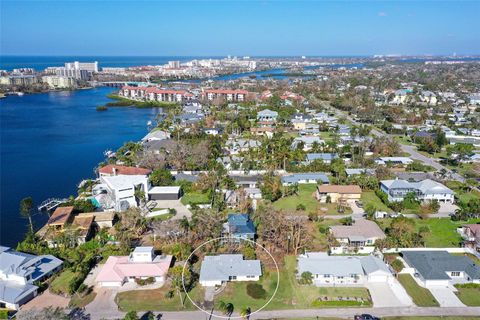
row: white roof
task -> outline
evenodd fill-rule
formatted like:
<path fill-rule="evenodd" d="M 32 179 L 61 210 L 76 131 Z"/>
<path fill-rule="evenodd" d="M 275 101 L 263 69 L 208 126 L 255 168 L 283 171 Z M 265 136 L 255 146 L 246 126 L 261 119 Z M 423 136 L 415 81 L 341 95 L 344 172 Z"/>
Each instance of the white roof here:
<path fill-rule="evenodd" d="M 157 186 L 152 188 L 147 192 L 150 194 L 178 194 L 180 191 L 180 187 L 178 186 Z"/>
<path fill-rule="evenodd" d="M 102 176 L 103 182 L 104 180 L 106 184 L 112 188 L 117 189 L 122 189 L 131 188 L 136 185 L 142 184 L 147 182 L 147 176 L 145 175 L 120 175 L 116 176 Z"/>

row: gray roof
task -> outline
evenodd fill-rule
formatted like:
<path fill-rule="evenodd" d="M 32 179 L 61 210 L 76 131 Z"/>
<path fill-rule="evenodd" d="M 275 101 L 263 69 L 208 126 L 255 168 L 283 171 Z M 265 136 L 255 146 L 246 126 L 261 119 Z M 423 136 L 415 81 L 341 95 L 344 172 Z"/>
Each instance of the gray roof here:
<path fill-rule="evenodd" d="M 402 255 L 406 262 L 412 267 L 426 280 L 447 280 L 451 279 L 446 272 L 456 271 L 465 272 L 472 279 L 480 279 L 480 266 L 476 265 L 475 262 L 466 256 L 454 256 L 446 251 L 425 251 L 402 251 Z"/>
<path fill-rule="evenodd" d="M 427 179 L 417 182 L 410 182 L 405 180 L 398 179 L 394 180 L 382 180 L 380 183 L 390 190 L 391 189 L 408 189 L 419 190 L 423 194 L 455 194 L 452 190 L 440 183 L 429 179 Z"/>
<path fill-rule="evenodd" d="M 215 256 L 205 256 L 201 266 L 200 275 L 200 281 L 228 281 L 230 276 L 261 276 L 262 274 L 260 260 L 244 260 L 242 254 L 222 254 Z"/>
<path fill-rule="evenodd" d="M 308 153 L 306 156 L 306 157 L 308 161 L 313 161 L 319 159 L 326 161 L 330 161 L 338 158 L 338 155 L 334 153 Z"/>
<path fill-rule="evenodd" d="M 302 180 L 313 180 L 320 181 L 323 183 L 329 183 L 329 180 L 325 173 L 317 172 L 311 172 L 309 173 L 296 173 L 291 175 L 285 176 L 284 175 L 281 179 L 282 183 L 297 183 Z"/>
<path fill-rule="evenodd" d="M 37 286 L 30 284 L 20 284 L 14 281 L 5 281 L 1 280 L 0 283 L 0 301 L 1 301 L 13 304 L 20 302 L 20 300 L 31 293 L 36 291 L 38 288 Z"/>
<path fill-rule="evenodd" d="M 346 172 L 348 176 L 352 175 L 363 174 L 361 173 L 370 174 L 374 174 L 375 172 L 375 170 L 374 169 L 356 168 L 352 168 L 354 169 L 345 169 Z"/>
<path fill-rule="evenodd" d="M 330 256 L 325 252 L 308 252 L 310 253 L 303 254 L 298 257 L 298 273 L 299 277 L 303 272 L 311 272 L 312 274 L 340 276 L 363 275 L 379 271 L 390 273 L 387 266 L 378 258 L 371 256 L 361 257 L 363 256 Z"/>
<path fill-rule="evenodd" d="M 184 180 L 191 182 L 197 182 L 199 178 L 197 175 L 181 173 L 178 173 L 174 176 L 175 180 L 175 181 L 179 181 Z"/>

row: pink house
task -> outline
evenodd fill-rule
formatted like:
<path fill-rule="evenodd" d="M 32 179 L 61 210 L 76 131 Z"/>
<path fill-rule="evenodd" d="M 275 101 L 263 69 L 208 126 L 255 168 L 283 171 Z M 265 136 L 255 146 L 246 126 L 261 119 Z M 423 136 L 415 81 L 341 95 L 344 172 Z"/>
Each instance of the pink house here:
<path fill-rule="evenodd" d="M 96 278 L 96 282 L 101 286 L 106 287 L 119 287 L 128 282 L 133 282 L 137 279 L 141 279 L 154 278 L 156 282 L 161 282 L 165 281 L 167 273 L 172 261 L 172 256 L 168 255 L 164 256 L 155 255 L 153 247 L 138 247 L 128 256 L 110 256 Z"/>

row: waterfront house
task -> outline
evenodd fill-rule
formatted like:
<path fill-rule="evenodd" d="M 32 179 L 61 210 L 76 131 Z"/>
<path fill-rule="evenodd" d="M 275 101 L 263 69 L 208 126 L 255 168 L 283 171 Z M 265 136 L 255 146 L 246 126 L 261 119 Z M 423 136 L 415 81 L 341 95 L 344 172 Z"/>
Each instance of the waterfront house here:
<path fill-rule="evenodd" d="M 98 169 L 99 177 L 106 176 L 129 175 L 149 175 L 152 171 L 153 170 L 137 167 L 126 166 L 109 164 Z M 149 139 L 145 140 L 148 142 L 151 141 L 164 140 L 162 139 L 155 139 L 151 138 L 153 139 Z"/>
<path fill-rule="evenodd" d="M 413 182 L 397 179 L 395 180 L 384 180 L 380 181 L 380 190 L 387 194 L 389 201 L 396 202 L 403 201 L 404 197 L 409 193 L 413 193 L 419 201 L 436 201 L 448 203 L 454 203 L 454 192 L 450 189 L 442 184 L 433 180 L 427 179 L 417 182 Z"/>
<path fill-rule="evenodd" d="M 201 266 L 199 282 L 203 286 L 219 286 L 226 282 L 233 281 L 258 281 L 262 273 L 260 260 L 244 260 L 243 255 L 239 254 L 222 254 L 214 256 L 205 256 Z"/>
<path fill-rule="evenodd" d="M 327 203 L 329 198 L 331 203 L 344 202 L 352 202 L 358 200 L 360 200 L 362 192 L 361 188 L 357 185 L 332 185 L 322 184 L 317 187 L 316 198 L 322 203 Z"/>
<path fill-rule="evenodd" d="M 0 246 L 0 308 L 6 308 L 16 310 L 22 305 L 29 301 L 37 296 L 38 286 L 34 285 L 34 282 L 41 282 L 60 270 L 63 264 L 61 260 L 51 255 L 43 255 L 37 256 L 16 251 L 8 247 Z"/>
<path fill-rule="evenodd" d="M 425 287 L 451 286 L 458 283 L 475 283 L 480 284 L 480 266 L 476 264 L 473 260 L 466 256 L 455 256 L 446 251 L 433 251 L 421 250 L 402 251 L 401 255 L 406 264 L 402 272 L 409 273 L 417 279 L 417 281 Z"/>
<path fill-rule="evenodd" d="M 168 255 L 156 255 L 153 247 L 136 247 L 132 253 L 128 256 L 110 256 L 102 267 L 95 280 L 101 287 L 120 287 L 129 282 L 134 282 L 141 279 L 143 280 L 151 278 L 155 282 L 164 282 L 166 278 L 169 269 L 172 262 L 172 256 Z"/>
<path fill-rule="evenodd" d="M 151 141 L 155 141 L 169 139 L 170 137 L 170 133 L 165 131 L 159 130 L 155 130 L 148 133 L 148 134 L 141 139 L 142 143 Z"/>
<path fill-rule="evenodd" d="M 313 279 L 313 284 L 317 286 L 362 286 L 371 283 L 388 283 L 392 282 L 394 278 L 387 265 L 380 259 L 371 255 L 363 256 L 333 256 L 329 255 L 325 252 L 307 252 L 298 256 L 297 260 L 298 264 L 297 278 L 301 278 L 302 274 L 306 272 L 311 272 Z"/>
<path fill-rule="evenodd" d="M 127 210 L 129 208 L 138 206 L 137 200 L 139 201 L 143 199 L 136 199 L 135 192 L 137 190 L 141 190 L 147 195 L 150 188 L 150 184 L 146 175 L 118 175 L 114 176 L 101 176 L 100 179 L 101 184 L 96 186 L 97 192 L 101 192 L 100 189 L 105 191 L 110 200 L 114 209 L 119 212 Z"/>
<path fill-rule="evenodd" d="M 48 220 L 47 223 L 48 228 L 52 229 L 56 231 L 63 231 L 66 225 L 71 222 L 72 215 L 74 208 L 73 206 L 66 206 L 64 207 L 57 207 Z"/>
<path fill-rule="evenodd" d="M 386 238 L 385 234 L 377 224 L 373 221 L 365 219 L 358 219 L 350 226 L 339 225 L 330 227 L 330 232 L 334 238 L 335 238 L 339 245 L 330 247 L 331 252 L 334 254 L 357 253 L 369 253 L 373 252 L 375 248 L 374 245 L 377 240 Z"/>

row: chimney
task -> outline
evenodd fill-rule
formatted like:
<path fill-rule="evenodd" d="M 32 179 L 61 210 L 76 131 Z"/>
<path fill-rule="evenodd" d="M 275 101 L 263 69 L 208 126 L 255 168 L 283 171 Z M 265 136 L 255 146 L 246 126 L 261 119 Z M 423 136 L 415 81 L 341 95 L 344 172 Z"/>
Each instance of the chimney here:
<path fill-rule="evenodd" d="M 117 170 L 115 166 L 113 166 L 112 169 L 113 176 L 116 176 L 117 174 Z"/>

